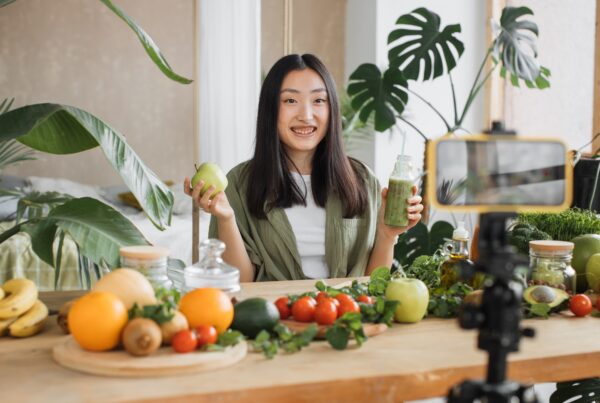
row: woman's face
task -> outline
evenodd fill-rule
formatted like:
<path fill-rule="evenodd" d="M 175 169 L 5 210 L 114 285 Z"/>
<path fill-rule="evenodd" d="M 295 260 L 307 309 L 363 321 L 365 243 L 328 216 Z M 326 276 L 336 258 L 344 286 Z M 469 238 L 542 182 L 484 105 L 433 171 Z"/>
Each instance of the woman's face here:
<path fill-rule="evenodd" d="M 330 109 L 325 84 L 319 74 L 310 68 L 295 70 L 288 73 L 283 80 L 280 93 L 278 121 L 277 125 L 279 137 L 286 151 L 291 158 L 312 155 L 318 145 L 325 136 L 328 128 Z"/>

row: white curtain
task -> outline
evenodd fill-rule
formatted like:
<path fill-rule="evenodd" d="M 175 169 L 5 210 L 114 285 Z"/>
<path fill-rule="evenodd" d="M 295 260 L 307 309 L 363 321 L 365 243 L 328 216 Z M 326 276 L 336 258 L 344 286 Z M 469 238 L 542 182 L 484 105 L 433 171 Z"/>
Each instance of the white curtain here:
<path fill-rule="evenodd" d="M 197 68 L 197 91 L 199 110 L 196 135 L 200 162 L 210 161 L 218 164 L 226 172 L 239 163 L 248 159 L 252 156 L 254 141 L 257 109 L 260 86 L 260 0 L 200 0 L 197 17 L 199 41 Z"/>

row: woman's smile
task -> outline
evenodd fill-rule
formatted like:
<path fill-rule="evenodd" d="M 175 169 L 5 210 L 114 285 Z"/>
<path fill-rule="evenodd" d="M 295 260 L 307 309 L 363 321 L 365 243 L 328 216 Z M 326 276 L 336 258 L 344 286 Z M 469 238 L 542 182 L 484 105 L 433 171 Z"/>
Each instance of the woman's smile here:
<path fill-rule="evenodd" d="M 307 137 L 310 136 L 316 132 L 317 128 L 316 126 L 295 126 L 291 127 L 291 129 L 295 134 L 303 137 Z"/>

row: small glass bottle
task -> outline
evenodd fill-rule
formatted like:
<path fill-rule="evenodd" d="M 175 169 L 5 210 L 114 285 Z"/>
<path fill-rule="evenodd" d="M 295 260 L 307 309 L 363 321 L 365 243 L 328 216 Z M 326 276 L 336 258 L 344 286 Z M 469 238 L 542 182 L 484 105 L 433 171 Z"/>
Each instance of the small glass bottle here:
<path fill-rule="evenodd" d="M 221 289 L 231 297 L 235 296 L 240 290 L 240 273 L 238 269 L 225 263 L 221 257 L 225 249 L 225 244 L 221 241 L 217 239 L 207 239 L 200 244 L 200 252 L 201 260 L 194 265 L 186 267 L 184 271 L 184 277 L 185 285 L 184 292 L 188 292 L 194 289 L 208 287 Z"/>
<path fill-rule="evenodd" d="M 169 251 L 165 248 L 157 246 L 144 245 L 138 246 L 129 246 L 120 248 L 120 258 L 122 267 L 140 271 L 150 282 L 154 288 L 164 288 L 169 289 L 174 286 L 167 274 L 167 267 Z"/>
<path fill-rule="evenodd" d="M 570 293 L 575 293 L 576 287 L 576 271 L 571 267 L 572 254 L 574 247 L 574 243 L 564 241 L 538 240 L 529 242 L 530 260 L 530 267 L 531 271 L 529 276 L 528 285 L 545 285 L 561 289 Z"/>
<path fill-rule="evenodd" d="M 412 158 L 407 155 L 398 155 L 394 169 L 390 175 L 386 200 L 386 205 L 384 217 L 384 224 L 392 226 L 403 227 L 408 225 L 408 210 L 407 212 L 408 203 L 407 199 L 412 196 L 412 190 L 415 178 L 412 163 Z"/>
<path fill-rule="evenodd" d="M 461 221 L 453 232 L 452 239 L 444 245 L 444 250 L 447 257 L 446 261 L 443 262 L 440 268 L 441 282 L 441 286 L 447 289 L 461 280 L 460 276 L 462 261 L 468 262 L 469 256 L 468 241 L 469 243 L 469 233 L 465 227 L 465 223 Z"/>

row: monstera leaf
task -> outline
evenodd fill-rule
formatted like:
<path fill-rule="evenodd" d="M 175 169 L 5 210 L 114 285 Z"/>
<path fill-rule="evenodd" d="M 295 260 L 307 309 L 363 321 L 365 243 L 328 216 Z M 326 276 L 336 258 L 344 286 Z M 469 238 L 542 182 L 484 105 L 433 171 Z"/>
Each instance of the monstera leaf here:
<path fill-rule="evenodd" d="M 437 221 L 432 226 L 430 232 L 426 225 L 420 222 L 412 228 L 400 236 L 394 250 L 394 257 L 404 266 L 412 264 L 415 258 L 422 255 L 432 255 L 444 244 L 446 240 L 451 238 L 454 229 L 451 224 L 445 221 Z"/>
<path fill-rule="evenodd" d="M 384 131 L 391 127 L 396 121 L 395 114 L 401 115 L 408 100 L 408 95 L 406 91 L 408 84 L 402 73 L 396 69 L 388 69 L 382 74 L 378 67 L 373 64 L 362 64 L 354 71 L 350 77 L 350 83 L 347 89 L 348 94 L 352 97 L 351 103 L 353 108 L 359 112 L 359 117 L 362 122 L 367 122 L 370 115 L 374 113 L 374 122 L 375 130 L 380 131 Z"/>
<path fill-rule="evenodd" d="M 150 219 L 161 230 L 170 224 L 174 197 L 168 187 L 149 169 L 129 146 L 122 135 L 90 113 L 74 107 L 55 104 L 37 104 L 22 107 L 0 115 L 0 141 L 15 139 L 34 149 L 55 154 L 77 153 L 100 145 L 107 159 L 120 175 L 125 183 L 135 196 Z"/>
<path fill-rule="evenodd" d="M 492 50 L 494 59 L 502 63 L 502 67 L 510 73 L 513 85 L 518 85 L 518 79 L 522 79 L 530 83 L 536 83 L 542 72 L 537 59 L 537 48 L 536 41 L 538 34 L 538 29 L 537 24 L 531 21 L 519 19 L 524 16 L 533 14 L 532 10 L 526 7 L 505 7 L 502 12 L 500 22 L 500 26 L 494 26 L 500 32 L 494 40 Z"/>
<path fill-rule="evenodd" d="M 575 403 L 594 403 L 599 401 L 600 397 L 600 378 L 590 378 L 588 379 L 583 379 L 574 381 L 560 382 L 556 384 L 557 389 L 550 397 L 550 403 L 561 403 L 569 401 Z"/>
<path fill-rule="evenodd" d="M 389 50 L 388 55 L 390 65 L 400 69 L 406 78 L 417 80 L 421 74 L 423 80 L 433 79 L 444 74 L 444 67 L 448 73 L 455 67 L 464 50 L 463 43 L 454 35 L 462 31 L 459 24 L 448 25 L 440 32 L 440 16 L 424 8 L 418 8 L 407 14 L 400 16 L 396 23 L 399 27 L 391 32 L 388 37 L 388 45 L 398 44 Z"/>

